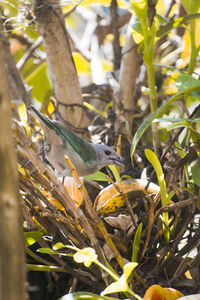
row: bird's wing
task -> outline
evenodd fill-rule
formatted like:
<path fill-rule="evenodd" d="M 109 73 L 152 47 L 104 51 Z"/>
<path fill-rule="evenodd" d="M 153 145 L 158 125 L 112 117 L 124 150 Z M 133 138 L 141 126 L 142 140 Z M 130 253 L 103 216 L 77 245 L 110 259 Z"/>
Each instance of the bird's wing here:
<path fill-rule="evenodd" d="M 89 163 L 95 160 L 96 160 L 96 153 L 94 149 L 90 143 L 67 128 L 61 124 L 57 122 L 53 122 L 55 127 L 53 127 L 54 129 L 61 137 L 67 148 L 67 144 L 68 142 L 71 146 L 80 156 L 85 162 Z"/>
<path fill-rule="evenodd" d="M 57 135 L 61 137 L 67 149 L 69 143 L 71 146 L 87 164 L 91 164 L 92 162 L 96 161 L 96 153 L 94 148 L 91 143 L 90 143 L 70 130 L 69 129 L 58 122 L 57 121 L 53 121 L 48 118 L 35 108 L 35 107 L 31 105 L 27 107 L 27 108 L 33 112 L 47 127 L 48 128 L 54 130 L 57 134 Z"/>

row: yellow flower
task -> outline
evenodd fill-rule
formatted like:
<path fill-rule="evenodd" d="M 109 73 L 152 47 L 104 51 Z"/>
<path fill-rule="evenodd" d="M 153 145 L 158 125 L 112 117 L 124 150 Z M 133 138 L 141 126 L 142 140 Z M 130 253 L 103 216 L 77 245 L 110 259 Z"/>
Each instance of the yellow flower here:
<path fill-rule="evenodd" d="M 91 263 L 97 260 L 97 255 L 94 249 L 90 247 L 86 247 L 88 248 L 84 248 L 79 250 L 75 253 L 73 257 L 75 262 L 80 263 L 85 263 L 83 264 L 87 267 L 90 267 Z"/>

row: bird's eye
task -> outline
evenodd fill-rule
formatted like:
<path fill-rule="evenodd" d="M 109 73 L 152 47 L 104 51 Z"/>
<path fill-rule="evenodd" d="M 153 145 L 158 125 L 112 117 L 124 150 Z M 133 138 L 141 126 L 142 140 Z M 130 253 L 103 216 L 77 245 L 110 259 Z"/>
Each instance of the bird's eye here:
<path fill-rule="evenodd" d="M 109 150 L 105 150 L 105 154 L 108 155 L 112 154 L 111 153 Z"/>

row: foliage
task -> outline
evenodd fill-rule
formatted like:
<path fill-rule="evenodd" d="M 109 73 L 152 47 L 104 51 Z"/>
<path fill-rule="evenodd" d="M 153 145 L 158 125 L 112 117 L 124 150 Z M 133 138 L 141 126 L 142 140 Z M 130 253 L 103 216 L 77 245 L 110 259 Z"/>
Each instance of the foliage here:
<path fill-rule="evenodd" d="M 11 89 L 13 117 L 13 130 L 16 144 L 18 163 L 20 198 L 23 208 L 23 221 L 28 270 L 49 272 L 49 283 L 54 282 L 55 298 L 67 299 L 70 295 L 78 298 L 115 299 L 104 296 L 108 293 L 118 293 L 121 298 L 133 296 L 140 300 L 150 285 L 160 283 L 164 286 L 177 281 L 184 294 L 188 292 L 184 279 L 196 292 L 197 288 L 198 271 L 193 276 L 193 282 L 186 272 L 196 267 L 199 261 L 199 254 L 192 251 L 198 246 L 199 236 L 199 190 L 200 186 L 199 147 L 200 131 L 199 112 L 200 86 L 198 70 L 198 56 L 200 48 L 199 28 L 200 6 L 199 1 L 170 1 L 168 9 L 164 0 L 154 1 L 151 7 L 148 0 L 118 1 L 94 0 L 53 3 L 49 0 L 48 7 L 51 15 L 61 16 L 57 11 L 61 7 L 63 29 L 70 38 L 63 45 L 70 43 L 73 58 L 82 91 L 82 103 L 62 103 L 55 95 L 55 83 L 49 65 L 49 54 L 42 42 L 41 33 L 34 3 L 30 1 L 11 0 L 1 2 L 1 12 L 5 34 L 10 44 L 10 50 L 16 61 L 17 71 L 7 63 Z M 44 114 L 53 119 L 62 119 L 60 108 L 68 110 L 68 118 L 77 106 L 83 114 L 87 111 L 88 129 L 80 123 L 76 129 L 69 121 L 66 125 L 96 143 L 106 143 L 115 148 L 125 161 L 125 169 L 113 166 L 79 180 L 75 175 L 72 180 L 63 179 L 47 163 L 43 153 L 44 137 L 38 122 L 26 112 L 26 105 L 29 101 L 39 108 Z M 132 51 L 141 55 L 141 63 L 135 71 L 135 77 L 127 72 L 125 82 L 122 75 L 134 64 L 132 60 L 125 59 Z M 123 88 L 129 87 L 129 79 L 136 87 L 132 91 L 130 104 Z M 76 292 L 63 296 L 72 286 Z M 131 42 L 129 34 L 125 27 L 131 29 Z M 67 89 L 73 88 L 73 79 Z M 75 281 L 68 282 L 68 275 Z M 62 46 L 65 54 L 68 46 Z M 59 82 L 60 87 L 68 83 Z M 65 286 L 61 291 L 58 286 Z M 55 284 L 60 280 L 63 284 Z M 87 290 L 83 294 L 79 290 Z M 159 286 L 159 292 L 164 290 Z"/>

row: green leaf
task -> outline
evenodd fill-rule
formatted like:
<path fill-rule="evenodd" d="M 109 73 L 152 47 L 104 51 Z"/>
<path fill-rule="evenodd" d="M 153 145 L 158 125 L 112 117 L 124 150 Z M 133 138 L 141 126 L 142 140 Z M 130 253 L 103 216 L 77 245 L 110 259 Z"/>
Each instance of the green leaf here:
<path fill-rule="evenodd" d="M 169 201 L 167 198 L 167 194 L 166 185 L 164 178 L 164 174 L 162 168 L 162 167 L 156 155 L 153 151 L 149 149 L 145 149 L 145 154 L 147 158 L 154 168 L 154 169 L 156 172 L 157 177 L 160 188 L 160 190 L 162 206 L 164 206 L 168 205 Z M 164 212 L 163 214 L 164 226 L 164 234 L 167 241 L 169 241 L 169 234 L 168 227 L 169 223 L 168 212 Z"/>
<path fill-rule="evenodd" d="M 132 34 L 133 38 L 136 43 L 136 44 L 140 44 L 144 39 L 143 31 L 142 28 L 141 23 L 137 21 L 138 22 L 134 22 L 131 26 L 132 30 Z"/>
<path fill-rule="evenodd" d="M 167 197 L 166 202 L 169 204 L 171 200 L 175 193 L 173 190 L 171 191 L 170 192 Z"/>
<path fill-rule="evenodd" d="M 195 165 L 191 168 L 192 175 L 192 178 L 195 184 L 200 188 L 200 165 L 197 164 Z"/>
<path fill-rule="evenodd" d="M 66 270 L 64 268 L 55 266 L 40 265 L 32 264 L 27 264 L 28 271 L 35 271 L 50 272 L 66 272 Z"/>
<path fill-rule="evenodd" d="M 179 93 L 176 95 L 171 97 L 160 106 L 155 112 L 145 119 L 138 129 L 133 139 L 131 149 L 131 159 L 133 163 L 133 156 L 137 145 L 142 136 L 147 129 L 151 124 L 154 119 L 158 117 L 161 113 L 163 113 L 168 106 L 174 102 L 182 98 L 184 95 L 189 94 L 194 91 L 200 90 L 200 86 L 195 86 L 197 87 L 190 88 L 184 91 Z"/>
<path fill-rule="evenodd" d="M 50 248 L 40 248 L 36 250 L 38 251 L 37 252 L 51 255 L 54 254 L 58 254 L 58 252 L 53 250 Z"/>
<path fill-rule="evenodd" d="M 140 223 L 135 234 L 134 239 L 132 251 L 132 262 L 137 262 L 138 258 L 139 247 L 141 234 L 142 233 L 143 223 Z"/>
<path fill-rule="evenodd" d="M 52 250 L 56 250 L 54 251 L 64 248 L 68 247 L 61 242 L 57 242 L 59 243 L 54 244 L 52 248 L 54 249 Z"/>
<path fill-rule="evenodd" d="M 186 154 L 181 145 L 181 144 L 176 141 L 175 144 L 176 149 L 179 154 L 182 159 Z"/>
<path fill-rule="evenodd" d="M 192 124 L 190 124 L 186 121 L 179 121 L 181 122 L 176 122 L 168 126 L 167 127 L 167 131 L 171 131 L 170 130 L 182 127 L 185 127 L 190 129 L 193 130 L 193 127 L 190 125 Z"/>
<path fill-rule="evenodd" d="M 147 13 L 147 0 L 132 0 L 131 2 L 133 9 L 135 12 L 137 17 L 141 23 L 144 22 L 146 23 L 148 18 Z"/>
<path fill-rule="evenodd" d="M 191 137 L 194 144 L 199 144 L 200 138 L 200 133 L 196 130 L 194 130 L 193 127 L 190 131 Z"/>
<path fill-rule="evenodd" d="M 96 113 L 97 114 L 98 114 L 104 117 L 105 118 L 107 118 L 107 112 L 104 111 L 104 112 L 101 111 L 96 108 L 91 104 L 87 102 L 84 101 L 83 104 L 85 106 L 90 110 Z"/>
<path fill-rule="evenodd" d="M 33 97 L 37 99 L 39 102 L 43 102 L 44 99 L 48 96 L 54 95 L 53 94 L 51 84 L 48 77 L 47 68 L 47 63 L 45 62 L 43 62 L 35 66 L 32 62 L 30 65 L 30 66 L 29 70 L 26 73 L 25 78 L 28 85 L 33 87 L 32 89 L 32 93 Z M 23 69 L 23 73 L 24 75 L 24 71 Z"/>
<path fill-rule="evenodd" d="M 184 8 L 186 10 L 187 14 L 197 12 L 200 7 L 200 1 L 198 0 L 180 0 L 180 2 Z"/>
<path fill-rule="evenodd" d="M 154 120 L 153 122 L 174 122 L 185 121 L 189 122 L 200 123 L 200 118 L 193 118 L 195 119 L 189 118 L 170 118 L 166 117 L 168 118 L 159 118 Z"/>
<path fill-rule="evenodd" d="M 167 34 L 173 29 L 184 24 L 186 24 L 191 21 L 195 19 L 196 19 L 200 18 L 200 13 L 195 13 L 191 14 L 188 14 L 180 18 L 178 18 L 168 21 L 167 24 L 163 25 L 162 24 L 158 30 L 157 29 L 156 36 L 158 37 L 162 37 Z M 166 22 L 166 19 L 165 20 Z"/>
<path fill-rule="evenodd" d="M 166 200 L 167 195 L 166 186 L 164 178 L 164 174 L 162 168 L 162 167 L 156 155 L 153 151 L 149 149 L 145 149 L 145 154 L 147 158 L 152 165 L 156 172 L 157 177 L 160 188 L 161 197 L 162 203 L 163 206 L 168 205 L 167 201 Z"/>
<path fill-rule="evenodd" d="M 18 13 L 19 7 L 18 9 L 19 3 L 19 1 L 17 0 L 12 0 L 12 2 L 9 0 L 10 1 L 3 0 L 5 1 L 1 1 L 1 9 L 4 10 L 4 14 L 6 10 L 6 12 L 10 19 L 6 20 L 9 22 L 13 21 L 12 17 L 13 19 L 14 17 L 14 21 L 16 21 L 15 19 Z M 4 22 L 4 27 L 6 23 L 7 22 Z M 1 13 L 2 15 L 2 12 Z"/>
<path fill-rule="evenodd" d="M 196 79 L 189 75 L 183 74 L 181 74 L 177 79 L 175 85 L 179 90 L 181 92 L 183 92 L 192 87 L 196 87 L 200 86 L 200 81 Z M 197 92 L 191 93 L 191 95 L 190 96 L 196 99 L 200 100 L 200 94 L 197 90 Z"/>
<path fill-rule="evenodd" d="M 35 231 L 33 232 L 25 232 L 24 235 L 25 241 L 25 245 L 26 247 L 30 246 L 39 240 L 43 235 L 43 233 L 41 232 Z"/>
<path fill-rule="evenodd" d="M 89 180 L 100 181 L 104 181 L 108 182 L 108 180 L 106 176 L 103 172 L 98 171 L 98 172 L 95 173 L 91 175 L 84 176 L 84 178 L 88 179 Z"/>
<path fill-rule="evenodd" d="M 108 166 L 109 168 L 112 172 L 114 176 L 116 182 L 120 181 L 120 177 L 119 173 L 117 169 L 117 166 L 113 165 L 110 165 Z"/>

